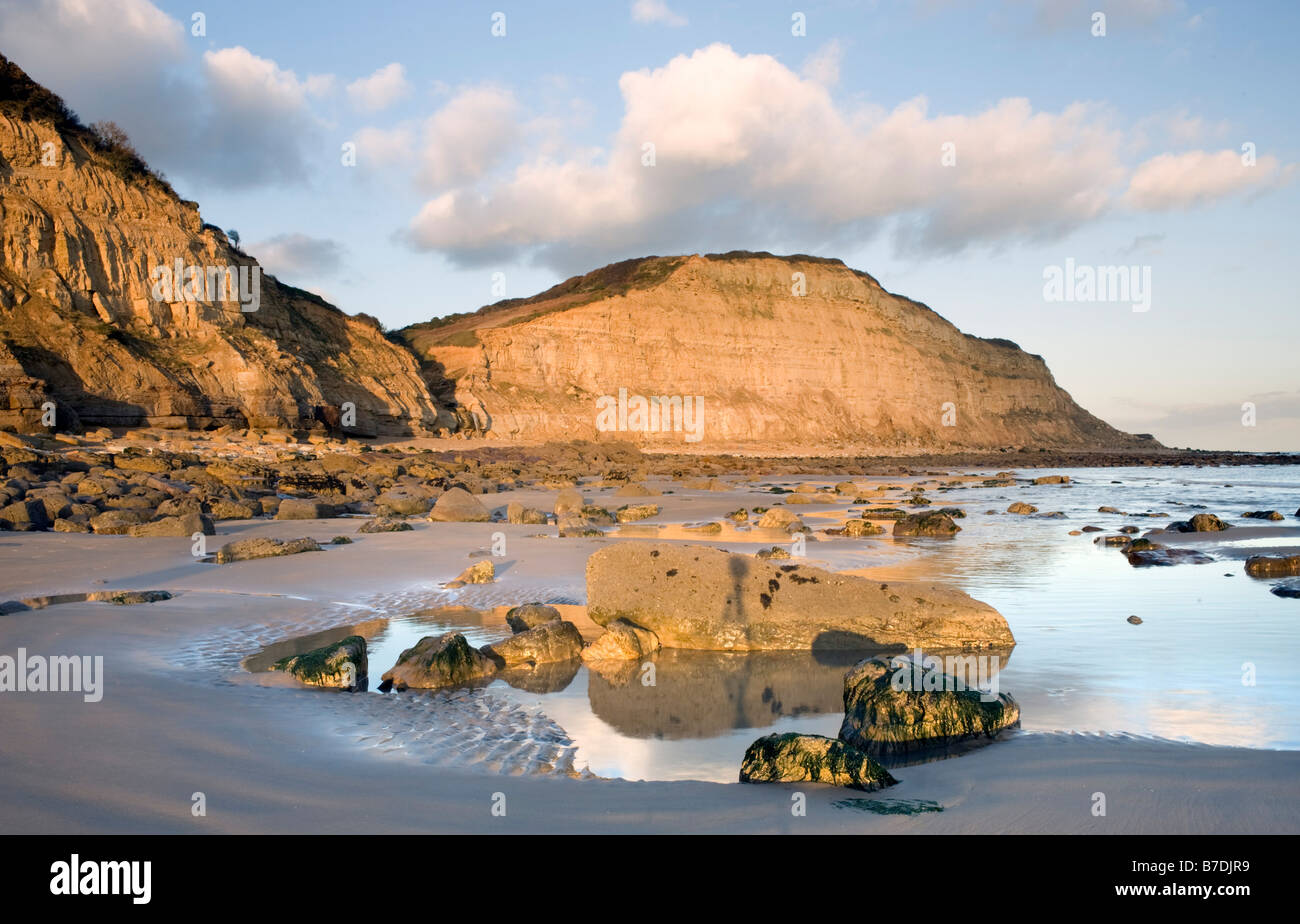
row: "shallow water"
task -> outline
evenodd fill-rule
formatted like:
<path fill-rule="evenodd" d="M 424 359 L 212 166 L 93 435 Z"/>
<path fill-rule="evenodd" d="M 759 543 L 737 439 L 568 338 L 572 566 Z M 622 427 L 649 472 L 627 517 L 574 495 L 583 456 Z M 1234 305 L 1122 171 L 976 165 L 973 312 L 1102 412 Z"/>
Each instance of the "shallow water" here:
<path fill-rule="evenodd" d="M 1300 536 L 1253 536 L 1202 548 L 1219 559 L 1209 564 L 1134 569 L 1117 549 L 1100 547 L 1092 540 L 1131 523 L 1144 532 L 1204 510 L 1233 525 L 1295 530 L 1300 499 L 1300 468 L 1124 468 L 1052 470 L 1072 477 L 1069 486 L 925 488 L 935 507 L 960 506 L 968 512 L 953 540 L 834 539 L 807 543 L 807 561 L 840 570 L 870 567 L 881 578 L 949 581 L 1004 613 L 1019 643 L 999 675 L 999 689 L 1018 699 L 1024 731 L 1090 731 L 1262 748 L 1300 749 L 1300 601 L 1270 595 L 1270 583 L 1246 577 L 1241 563 L 1255 548 L 1300 546 Z M 761 652 L 752 654 L 664 651 L 655 658 L 652 686 L 635 663 L 617 674 L 600 674 L 578 663 L 495 679 L 487 688 L 491 695 L 543 714 L 563 729 L 575 748 L 573 766 L 603 776 L 658 780 L 687 779 L 733 781 L 748 743 L 775 730 L 836 736 L 842 718 L 842 674 L 862 653 Z M 426 635 L 459 629 L 476 646 L 508 635 L 504 626 L 399 616 L 371 637 L 372 686 L 402 650 Z M 1013 501 L 1024 501 L 1065 518 L 999 514 Z M 528 591 L 508 594 L 511 601 L 581 602 L 580 592 L 541 597 Z M 716 545 L 752 553 L 755 540 L 731 530 Z M 1244 511 L 1276 508 L 1288 516 L 1278 523 L 1240 518 Z M 830 524 L 815 517 L 827 504 L 794 508 L 812 525 Z M 1097 513 L 1103 504 L 1134 513 L 1169 513 L 1162 518 Z M 1067 534 L 1086 525 L 1105 527 L 1106 533 Z M 865 479 L 872 484 L 900 484 L 912 479 Z"/>

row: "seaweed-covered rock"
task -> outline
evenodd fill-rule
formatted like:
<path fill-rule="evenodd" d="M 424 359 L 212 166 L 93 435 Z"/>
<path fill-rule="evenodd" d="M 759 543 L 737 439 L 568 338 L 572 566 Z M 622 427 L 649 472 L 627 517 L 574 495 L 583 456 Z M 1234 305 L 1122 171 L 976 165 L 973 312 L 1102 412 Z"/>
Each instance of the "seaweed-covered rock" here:
<path fill-rule="evenodd" d="M 561 615 L 559 610 L 551 606 L 535 602 L 512 607 L 506 614 L 506 621 L 513 632 L 518 633 L 524 632 L 547 623 L 561 621 Z"/>
<path fill-rule="evenodd" d="M 393 668 L 382 675 L 383 683 L 399 690 L 410 688 L 429 689 L 474 683 L 491 677 L 498 669 L 496 662 L 469 645 L 462 633 L 453 632 L 438 636 L 423 637 L 415 646 L 402 652 Z"/>
<path fill-rule="evenodd" d="M 946 675 L 926 677 L 923 672 L 920 684 L 915 682 L 916 673 L 909 659 L 870 658 L 858 663 L 846 675 L 844 685 L 845 716 L 839 733 L 842 740 L 870 754 L 902 753 L 950 745 L 968 739 L 991 738 L 1004 729 L 1019 725 L 1019 707 L 1009 695 L 1001 694 L 993 698 L 975 689 L 963 689 L 960 679 Z"/>
<path fill-rule="evenodd" d="M 897 537 L 923 536 L 928 537 L 952 537 L 962 529 L 947 515 L 937 511 L 912 515 L 894 522 L 893 535 Z"/>
<path fill-rule="evenodd" d="M 288 672 L 301 682 L 308 685 L 352 690 L 359 688 L 368 675 L 367 647 L 364 638 L 354 635 L 345 638 L 333 644 L 321 647 L 302 654 L 281 659 L 272 666 L 272 670 Z"/>
<path fill-rule="evenodd" d="M 398 518 L 390 516 L 378 516 L 367 521 L 358 529 L 358 533 L 367 534 L 372 534 L 388 532 L 409 531 L 413 529 L 410 523 Z"/>
<path fill-rule="evenodd" d="M 841 740 L 819 736 L 788 733 L 768 735 L 753 742 L 747 749 L 743 758 L 739 776 L 741 783 L 788 782 L 811 782 L 847 787 L 864 791 L 875 791 L 895 784 L 897 780 L 867 754 Z"/>
<path fill-rule="evenodd" d="M 552 621 L 513 635 L 509 638 L 481 648 L 481 652 L 502 667 L 512 667 L 524 664 L 540 664 L 571 660 L 579 657 L 583 647 L 583 642 L 580 632 L 574 624 L 566 621 Z"/>

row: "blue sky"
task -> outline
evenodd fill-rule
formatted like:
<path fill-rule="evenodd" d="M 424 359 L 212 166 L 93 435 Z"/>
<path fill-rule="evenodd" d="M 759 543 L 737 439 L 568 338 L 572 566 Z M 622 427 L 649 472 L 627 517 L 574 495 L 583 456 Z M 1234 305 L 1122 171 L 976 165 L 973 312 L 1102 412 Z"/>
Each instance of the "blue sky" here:
<path fill-rule="evenodd" d="M 657 253 L 758 249 L 837 256 L 977 335 L 1008 338 L 1045 357 L 1058 380 L 1083 405 L 1114 424 L 1182 447 L 1300 450 L 1300 313 L 1293 276 L 1300 153 L 1295 102 L 1300 4 L 1189 0 L 945 0 L 797 3 L 588 2 L 318 3 L 0 0 L 0 50 L 65 98 L 84 120 L 115 119 L 208 221 L 238 230 L 247 249 L 280 277 L 395 327 L 496 301 L 492 283 L 503 278 L 506 296 L 524 296 L 612 260 Z M 1151 310 L 1111 301 L 1054 302 L 1044 299 L 1044 269 L 1074 264 L 1151 268 Z M 206 35 L 191 35 L 194 6 L 202 7 Z M 346 142 L 357 144 L 357 166 L 340 163 Z M 1105 36 L 1094 36 L 1093 11 L 1106 12 Z M 942 165 L 940 144 L 953 142 L 956 163 Z M 505 13 L 505 36 L 492 35 L 493 13 Z M 1244 403 L 1254 404 L 1255 427 L 1242 426 Z M 655 143 L 655 166 L 645 167 L 643 143 Z M 792 35 L 793 14 L 803 13 L 806 35 Z M 1241 163 L 1245 143 L 1254 145 L 1255 164 Z"/>

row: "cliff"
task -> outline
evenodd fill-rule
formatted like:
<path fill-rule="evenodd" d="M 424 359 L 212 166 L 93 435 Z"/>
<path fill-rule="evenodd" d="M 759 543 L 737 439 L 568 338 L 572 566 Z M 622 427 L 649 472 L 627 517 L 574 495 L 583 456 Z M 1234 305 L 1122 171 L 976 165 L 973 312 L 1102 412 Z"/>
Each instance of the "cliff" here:
<path fill-rule="evenodd" d="M 574 278 L 532 298 L 503 302 L 478 311 L 407 328 L 400 332 L 421 359 L 432 390 L 474 414 L 477 427 L 500 436 L 531 439 L 620 438 L 659 448 L 746 447 L 807 452 L 833 447 L 893 452 L 915 452 L 1024 447 L 1103 449 L 1160 448 L 1153 440 L 1122 433 L 1082 409 L 1057 385 L 1042 358 L 1009 342 L 968 336 L 924 305 L 887 292 L 870 276 L 831 259 L 752 252 L 634 259 Z M 636 430 L 635 397 L 698 397 L 698 433 L 682 428 Z"/>
<path fill-rule="evenodd" d="M 410 352 L 389 340 L 375 322 L 346 315 L 315 296 L 279 283 L 230 242 L 220 229 L 202 223 L 196 203 L 184 201 L 121 140 L 81 125 L 59 100 L 0 55 L 0 429 L 40 429 L 41 407 L 54 403 L 60 430 L 75 425 L 199 427 L 229 424 L 240 427 L 318 427 L 339 422 L 351 403 L 355 408 L 354 434 L 421 433 L 454 425 L 454 418 L 433 399 Z M 178 264 L 184 269 L 175 286 L 161 285 Z M 237 291 L 241 269 L 246 283 L 243 302 Z"/>

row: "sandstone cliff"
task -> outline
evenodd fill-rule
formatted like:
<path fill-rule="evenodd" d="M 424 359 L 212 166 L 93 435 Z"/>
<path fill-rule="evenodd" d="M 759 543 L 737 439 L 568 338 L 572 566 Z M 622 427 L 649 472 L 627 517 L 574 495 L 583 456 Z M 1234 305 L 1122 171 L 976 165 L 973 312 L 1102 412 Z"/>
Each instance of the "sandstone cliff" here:
<path fill-rule="evenodd" d="M 257 310 L 247 312 L 236 297 L 209 289 L 193 300 L 174 290 L 157 299 L 158 267 L 244 267 L 249 275 L 257 262 L 230 244 L 222 230 L 202 223 L 196 203 L 183 201 L 127 147 L 105 144 L 102 134 L 84 128 L 60 101 L 0 55 L 0 429 L 40 429 L 41 407 L 53 401 L 60 429 L 76 423 L 105 425 L 317 427 L 338 421 L 347 401 L 355 405 L 354 433 L 417 433 L 454 425 L 454 418 L 436 404 L 407 349 L 388 340 L 376 323 L 346 315 L 319 298 L 262 275 Z"/>
<path fill-rule="evenodd" d="M 1121 433 L 1082 409 L 1055 382 L 1041 357 L 1026 353 L 1009 341 L 980 339 L 963 333 L 926 306 L 886 292 L 871 276 L 824 258 L 734 253 L 634 259 L 567 281 L 533 298 L 499 303 L 476 312 L 406 328 L 402 333 L 422 360 L 432 388 L 460 407 L 462 422 L 511 439 L 619 438 L 666 449 L 691 448 L 685 432 L 603 431 L 597 414 L 625 389 L 629 396 L 700 396 L 700 446 L 782 449 L 805 453 L 835 447 L 901 452 L 1016 447 L 1123 449 L 1160 446 L 1154 441 Z"/>

